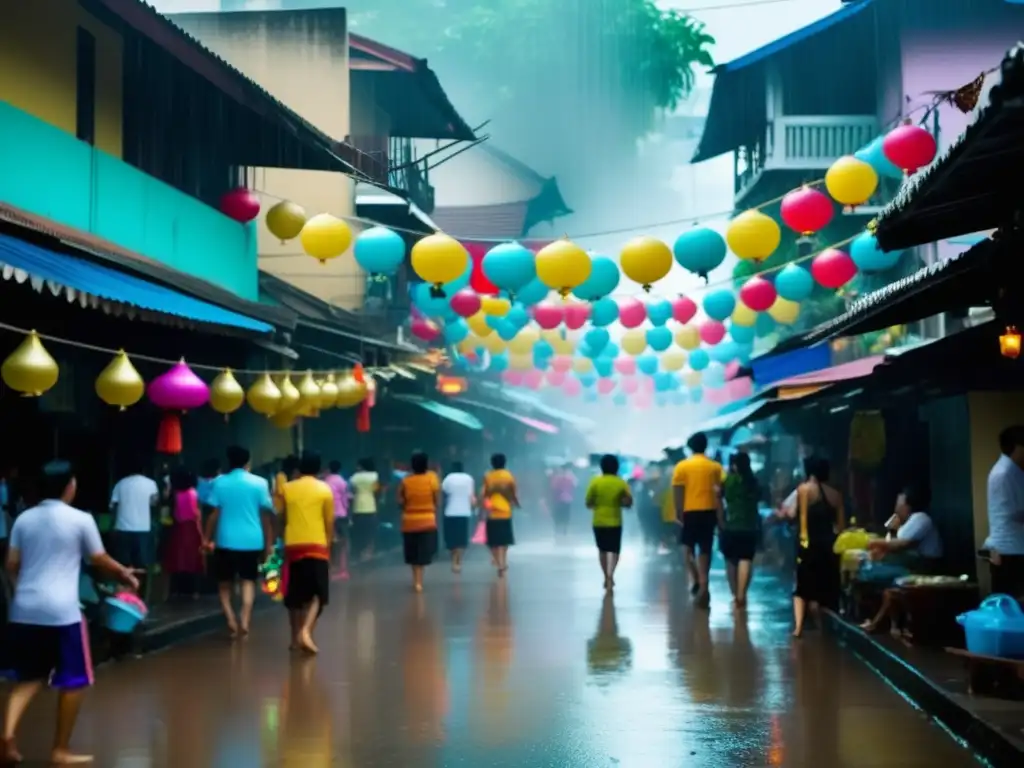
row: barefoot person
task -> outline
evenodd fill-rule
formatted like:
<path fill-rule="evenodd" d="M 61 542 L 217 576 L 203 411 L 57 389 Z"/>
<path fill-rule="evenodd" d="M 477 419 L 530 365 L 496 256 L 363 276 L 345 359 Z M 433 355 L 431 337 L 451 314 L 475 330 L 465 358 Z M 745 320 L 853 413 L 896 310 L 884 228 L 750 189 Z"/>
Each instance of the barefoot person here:
<path fill-rule="evenodd" d="M 271 521 L 274 515 L 274 507 L 267 480 L 249 472 L 250 456 L 248 449 L 233 445 L 227 449 L 228 472 L 215 480 L 210 490 L 208 503 L 212 510 L 205 527 L 205 549 L 213 552 L 212 570 L 218 583 L 218 594 L 231 637 L 248 634 L 260 564 L 272 551 L 274 539 Z M 241 581 L 242 606 L 237 619 L 231 602 L 235 580 Z"/>
<path fill-rule="evenodd" d="M 753 564 L 761 536 L 761 523 L 758 505 L 760 489 L 751 467 L 749 454 L 738 450 L 730 459 L 730 471 L 723 484 L 722 493 L 725 504 L 719 523 L 719 546 L 726 563 L 728 581 L 734 598 L 734 605 L 738 610 L 746 607 L 747 595 L 753 572 Z"/>
<path fill-rule="evenodd" d="M 487 542 L 492 554 L 492 559 L 500 578 L 508 571 L 508 548 L 514 544 L 514 536 L 512 522 L 512 510 L 519 507 L 516 479 L 506 467 L 506 455 L 498 453 L 491 457 L 492 470 L 485 475 L 481 496 L 485 499 Z"/>
<path fill-rule="evenodd" d="M 6 570 L 15 587 L 4 644 L 3 667 L 16 682 L 7 701 L 0 764 L 21 762 L 15 741 L 18 725 L 31 700 L 48 683 L 59 690 L 56 734 L 49 764 L 64 765 L 92 762 L 91 756 L 72 754 L 69 743 L 85 690 L 93 681 L 88 634 L 79 605 L 79 579 L 83 559 L 134 590 L 139 584 L 130 570 L 106 555 L 94 517 L 70 506 L 76 492 L 76 481 L 70 463 L 56 460 L 43 467 L 39 487 L 41 503 L 18 516 L 11 531 Z"/>
<path fill-rule="evenodd" d="M 473 508 L 477 505 L 474 490 L 474 481 L 471 475 L 465 472 L 462 461 L 452 462 L 451 472 L 443 479 L 442 488 L 445 497 L 444 516 L 444 533 L 445 543 L 451 554 L 452 572 L 460 573 L 464 553 L 469 544 L 470 524 Z"/>
<path fill-rule="evenodd" d="M 299 477 L 283 486 L 283 518 L 285 557 L 282 586 L 285 606 L 289 611 L 293 649 L 315 654 L 319 651 L 312 638 L 314 628 L 324 608 L 329 602 L 329 567 L 331 546 L 333 541 L 335 516 L 334 495 L 330 487 L 320 479 L 321 459 L 316 453 L 305 453 L 299 460 Z"/>
<path fill-rule="evenodd" d="M 627 482 L 619 476 L 619 461 L 617 457 L 609 454 L 602 457 L 600 461 L 601 474 L 591 480 L 586 492 L 586 506 L 593 511 L 593 528 L 606 591 L 614 588 L 614 573 L 618 563 L 621 550 L 622 536 L 622 507 L 632 507 L 633 499 Z"/>
<path fill-rule="evenodd" d="M 436 474 L 429 470 L 428 456 L 422 452 L 415 452 L 411 458 L 411 472 L 401 479 L 397 500 L 402 513 L 401 524 L 403 539 L 404 561 L 412 569 L 413 585 L 415 592 L 422 592 L 424 570 L 433 560 L 438 548 L 437 515 L 441 502 L 441 484 Z"/>
<path fill-rule="evenodd" d="M 672 476 L 673 498 L 677 519 L 680 525 L 679 542 L 683 549 L 684 561 L 690 577 L 690 588 L 699 606 L 706 608 L 710 603 L 708 586 L 712 551 L 717 523 L 721 507 L 720 488 L 725 479 L 725 472 L 721 464 L 704 455 L 709 444 L 705 434 L 697 432 L 689 438 L 687 445 L 691 452 L 691 456 L 677 463 Z"/>

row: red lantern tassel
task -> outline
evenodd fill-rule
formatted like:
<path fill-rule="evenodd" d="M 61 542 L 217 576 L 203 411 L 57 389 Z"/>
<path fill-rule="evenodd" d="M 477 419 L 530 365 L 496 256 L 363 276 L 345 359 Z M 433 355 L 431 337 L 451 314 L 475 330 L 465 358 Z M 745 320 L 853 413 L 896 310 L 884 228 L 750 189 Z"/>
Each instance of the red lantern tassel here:
<path fill-rule="evenodd" d="M 370 403 L 368 397 L 358 407 L 356 425 L 357 431 L 363 433 L 369 432 L 371 427 L 370 422 Z"/>
<path fill-rule="evenodd" d="M 158 429 L 156 447 L 156 452 L 171 455 L 177 455 L 181 453 L 183 448 L 181 423 L 179 415 L 173 412 L 165 412 L 162 418 Z"/>

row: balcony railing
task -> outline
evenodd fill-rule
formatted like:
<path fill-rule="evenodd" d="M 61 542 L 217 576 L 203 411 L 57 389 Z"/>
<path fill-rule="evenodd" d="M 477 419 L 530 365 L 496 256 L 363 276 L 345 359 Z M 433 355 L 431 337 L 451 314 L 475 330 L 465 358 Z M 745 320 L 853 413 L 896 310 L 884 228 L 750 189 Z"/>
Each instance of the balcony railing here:
<path fill-rule="evenodd" d="M 392 187 L 406 192 L 413 203 L 428 215 L 434 208 L 434 188 L 430 185 L 426 161 L 418 160 L 411 140 L 406 138 L 379 136 L 349 137 L 349 143 L 368 155 L 377 163 L 387 170 L 388 184 Z"/>

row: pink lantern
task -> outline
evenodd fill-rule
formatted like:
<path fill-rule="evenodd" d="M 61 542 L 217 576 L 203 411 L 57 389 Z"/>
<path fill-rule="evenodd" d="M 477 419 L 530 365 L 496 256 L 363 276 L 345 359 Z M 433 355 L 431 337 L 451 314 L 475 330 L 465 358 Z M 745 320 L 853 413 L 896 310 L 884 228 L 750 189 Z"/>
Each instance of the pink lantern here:
<path fill-rule="evenodd" d="M 753 384 L 752 379 L 748 376 L 736 378 L 728 382 L 726 386 L 726 390 L 730 398 L 734 400 L 749 397 L 753 394 Z"/>
<path fill-rule="evenodd" d="M 710 388 L 704 387 L 704 395 L 705 401 L 709 404 L 722 405 L 729 401 L 728 392 L 723 388 Z"/>
<path fill-rule="evenodd" d="M 649 410 L 653 405 L 653 398 L 648 394 L 638 394 L 633 400 L 632 404 L 635 409 L 642 410 Z"/>
<path fill-rule="evenodd" d="M 578 378 L 571 377 L 566 378 L 562 386 L 562 390 L 565 395 L 572 397 L 576 397 L 580 395 L 582 391 L 582 385 Z"/>
<path fill-rule="evenodd" d="M 552 386 L 557 387 L 562 386 L 566 380 L 566 375 L 565 371 L 551 370 L 547 372 L 546 377 L 547 383 Z"/>
<path fill-rule="evenodd" d="M 671 301 L 673 312 L 673 317 L 676 321 L 684 324 L 689 322 L 695 315 L 698 308 L 695 302 L 688 298 L 683 296 L 679 296 Z"/>
<path fill-rule="evenodd" d="M 826 288 L 837 289 L 849 282 L 857 274 L 857 268 L 851 257 L 847 253 L 830 247 L 822 252 L 811 261 L 811 274 L 819 284 Z"/>
<path fill-rule="evenodd" d="M 738 373 L 740 369 L 740 364 L 738 361 L 734 360 L 727 363 L 724 367 L 724 374 L 726 379 L 729 380 L 733 379 Z"/>
<path fill-rule="evenodd" d="M 619 314 L 619 322 L 627 329 L 635 328 L 641 325 L 646 318 L 646 308 L 644 304 L 637 299 L 631 297 L 618 300 Z"/>
<path fill-rule="evenodd" d="M 654 380 L 650 377 L 644 377 L 639 380 L 640 384 L 640 392 L 646 393 L 653 394 L 655 390 Z"/>
<path fill-rule="evenodd" d="M 507 370 L 501 373 L 502 382 L 512 386 L 522 386 L 523 382 L 523 374 L 521 371 L 511 370 Z"/>
<path fill-rule="evenodd" d="M 571 356 L 565 355 L 557 355 L 552 358 L 551 365 L 552 370 L 563 373 L 569 372 L 572 368 L 573 361 Z"/>
<path fill-rule="evenodd" d="M 834 213 L 834 207 L 830 198 L 822 192 L 811 187 L 804 186 L 787 194 L 782 200 L 780 214 L 782 219 L 789 227 L 802 236 L 809 236 L 825 228 L 830 222 Z"/>
<path fill-rule="evenodd" d="M 247 223 L 258 217 L 260 210 L 260 199 L 247 188 L 236 188 L 224 194 L 220 200 L 220 208 L 222 213 L 240 223 Z"/>
<path fill-rule="evenodd" d="M 481 308 L 481 299 L 479 295 L 469 288 L 457 291 L 452 297 L 449 303 L 453 311 L 461 317 L 466 318 L 470 317 L 478 313 Z"/>
<path fill-rule="evenodd" d="M 614 362 L 614 368 L 619 374 L 630 376 L 636 374 L 636 362 L 634 357 L 617 357 Z"/>
<path fill-rule="evenodd" d="M 429 342 L 434 341 L 440 334 L 440 330 L 436 324 L 426 318 L 420 317 L 412 320 L 410 326 L 411 333 L 418 338 L 424 341 Z"/>
<path fill-rule="evenodd" d="M 599 394 L 605 395 L 609 394 L 615 390 L 616 384 L 614 380 L 610 378 L 600 378 L 597 382 L 596 387 Z"/>
<path fill-rule="evenodd" d="M 182 449 L 181 426 L 179 412 L 201 407 L 207 403 L 210 395 L 208 385 L 193 373 L 183 359 L 167 371 L 151 381 L 147 388 L 147 395 L 152 403 L 165 411 L 158 429 L 156 451 L 171 455 L 181 454 Z"/>
<path fill-rule="evenodd" d="M 720 322 L 712 320 L 708 320 L 700 325 L 699 332 L 700 337 L 703 342 L 711 346 L 718 344 L 725 337 L 726 329 L 724 325 Z"/>
<path fill-rule="evenodd" d="M 767 311 L 774 303 L 777 297 L 775 286 L 768 280 L 756 274 L 745 282 L 739 293 L 741 301 L 750 309 L 756 312 Z"/>
<path fill-rule="evenodd" d="M 523 376 L 523 385 L 528 388 L 536 390 L 540 388 L 543 381 L 543 373 L 533 368 L 532 370 L 526 371 Z"/>
<path fill-rule="evenodd" d="M 532 311 L 535 320 L 542 329 L 549 330 L 556 328 L 565 319 L 564 307 L 548 302 L 542 302 L 534 307 Z"/>
<path fill-rule="evenodd" d="M 639 383 L 637 379 L 630 377 L 624 377 L 620 383 L 620 387 L 623 392 L 630 395 L 637 393 L 639 389 Z"/>
<path fill-rule="evenodd" d="M 590 314 L 590 305 L 583 303 L 572 303 L 564 306 L 564 322 L 567 328 L 574 330 L 581 328 L 589 318 Z"/>
<path fill-rule="evenodd" d="M 889 132 L 883 140 L 882 147 L 884 155 L 896 166 L 909 175 L 930 164 L 934 159 L 937 152 L 937 142 L 930 132 L 920 126 L 908 122 Z"/>

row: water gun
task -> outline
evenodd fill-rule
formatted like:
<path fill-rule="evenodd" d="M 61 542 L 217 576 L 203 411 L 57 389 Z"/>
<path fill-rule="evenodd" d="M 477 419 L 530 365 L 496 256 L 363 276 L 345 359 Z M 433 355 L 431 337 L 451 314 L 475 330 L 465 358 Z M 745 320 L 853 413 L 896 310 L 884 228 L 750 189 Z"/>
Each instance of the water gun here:
<path fill-rule="evenodd" d="M 262 579 L 261 586 L 262 592 L 276 601 L 283 601 L 282 582 L 282 571 L 284 564 L 282 543 L 279 539 L 272 552 L 265 562 L 260 567 L 260 572 Z"/>

